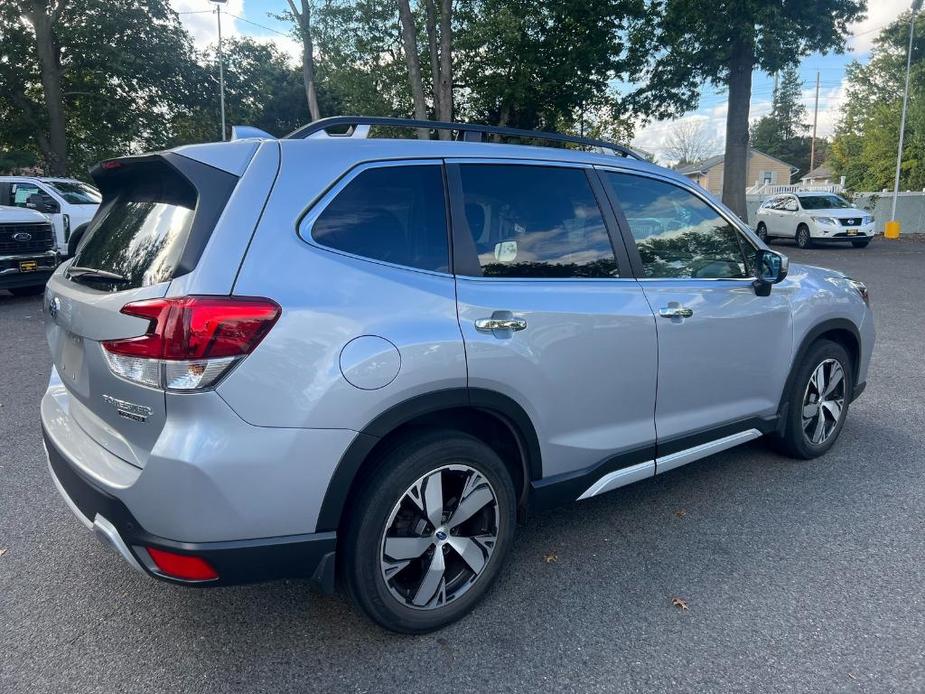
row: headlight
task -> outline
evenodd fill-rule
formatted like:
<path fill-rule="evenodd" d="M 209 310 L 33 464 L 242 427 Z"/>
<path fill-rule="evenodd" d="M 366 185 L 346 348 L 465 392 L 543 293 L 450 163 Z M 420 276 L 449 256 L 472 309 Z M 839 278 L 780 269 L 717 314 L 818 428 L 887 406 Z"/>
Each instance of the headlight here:
<path fill-rule="evenodd" d="M 831 226 L 836 226 L 838 223 L 834 218 L 821 216 L 817 217 L 813 216 L 812 219 L 818 224 L 826 225 Z"/>
<path fill-rule="evenodd" d="M 860 295 L 864 301 L 867 306 L 869 306 L 869 292 L 867 286 L 863 282 L 850 278 L 846 278 L 851 285 Z"/>
<path fill-rule="evenodd" d="M 862 218 L 862 225 L 868 225 L 873 223 L 875 219 L 871 216 L 867 215 Z"/>

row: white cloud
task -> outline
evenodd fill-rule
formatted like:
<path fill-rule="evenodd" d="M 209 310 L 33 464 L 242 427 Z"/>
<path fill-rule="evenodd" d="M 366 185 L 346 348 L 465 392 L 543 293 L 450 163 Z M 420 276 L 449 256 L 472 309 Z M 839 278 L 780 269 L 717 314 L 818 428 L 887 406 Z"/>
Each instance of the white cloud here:
<path fill-rule="evenodd" d="M 170 0 L 171 7 L 180 14 L 180 21 L 193 38 L 194 42 L 198 48 L 205 48 L 210 45 L 217 42 L 218 31 L 215 10 L 216 5 L 206 0 Z M 229 0 L 222 6 L 222 34 L 224 38 L 241 35 L 240 24 L 232 15 L 243 16 L 244 0 Z"/>
<path fill-rule="evenodd" d="M 246 17 L 244 8 L 245 0 L 228 0 L 222 7 L 222 39 L 245 36 L 261 43 L 273 44 L 296 65 L 301 63 L 301 44 L 295 38 L 266 30 L 262 28 L 237 19 L 236 17 Z M 218 35 L 217 20 L 215 13 L 215 4 L 206 0 L 170 0 L 172 8 L 180 14 L 181 23 L 191 35 L 197 48 L 204 49 L 216 43 Z M 264 24 L 268 22 L 258 20 L 258 24 Z"/>
<path fill-rule="evenodd" d="M 892 22 L 901 14 L 911 8 L 911 0 L 879 0 L 868 3 L 866 20 L 850 26 L 853 36 L 849 41 L 849 46 L 857 53 L 865 53 L 870 50 L 881 29 Z"/>

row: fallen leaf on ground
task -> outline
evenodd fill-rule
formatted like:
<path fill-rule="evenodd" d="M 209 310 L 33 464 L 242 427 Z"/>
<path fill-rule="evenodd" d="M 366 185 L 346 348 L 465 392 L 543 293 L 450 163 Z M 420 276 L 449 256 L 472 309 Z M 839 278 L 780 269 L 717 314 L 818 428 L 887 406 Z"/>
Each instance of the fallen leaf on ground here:
<path fill-rule="evenodd" d="M 679 597 L 672 597 L 672 605 L 681 610 L 689 610 L 687 601 Z"/>
<path fill-rule="evenodd" d="M 675 514 L 678 518 L 682 518 L 686 516 L 687 512 L 682 509 L 677 511 L 676 510 Z"/>
<path fill-rule="evenodd" d="M 3 556 L 7 551 L 7 549 L 5 548 L 0 548 L 0 556 Z"/>
<path fill-rule="evenodd" d="M 544 559 L 546 563 L 554 563 L 558 561 L 558 557 L 555 552 L 551 552 L 544 555 Z"/>

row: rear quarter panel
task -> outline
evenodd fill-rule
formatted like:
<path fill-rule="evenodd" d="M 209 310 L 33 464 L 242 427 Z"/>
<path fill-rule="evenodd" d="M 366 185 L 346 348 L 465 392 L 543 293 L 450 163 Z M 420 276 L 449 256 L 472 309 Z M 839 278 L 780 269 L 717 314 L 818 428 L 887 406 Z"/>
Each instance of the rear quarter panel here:
<path fill-rule="evenodd" d="M 283 315 L 262 343 L 218 388 L 218 392 L 245 421 L 260 426 L 360 429 L 389 407 L 424 392 L 466 386 L 466 361 L 456 313 L 455 282 L 451 275 L 418 271 L 347 256 L 306 243 L 297 234 L 297 223 L 313 201 L 356 162 L 358 156 L 339 143 L 289 142 L 283 147 L 280 173 L 234 286 L 235 295 L 265 296 L 280 303 Z M 381 388 L 365 389 L 350 384 L 341 373 L 341 354 L 347 344 L 363 336 L 377 336 L 393 344 L 399 355 L 397 376 Z M 358 368 L 376 370 L 395 363 L 394 354 L 371 354 Z"/>

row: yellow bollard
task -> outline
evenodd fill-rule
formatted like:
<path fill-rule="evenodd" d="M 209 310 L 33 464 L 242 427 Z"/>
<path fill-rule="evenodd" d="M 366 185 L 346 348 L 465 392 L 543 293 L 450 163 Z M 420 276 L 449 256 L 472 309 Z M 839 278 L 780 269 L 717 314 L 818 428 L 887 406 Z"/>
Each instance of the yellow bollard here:
<path fill-rule="evenodd" d="M 900 236 L 900 229 L 901 225 L 898 220 L 893 220 L 885 222 L 884 238 L 891 239 L 898 239 Z"/>

